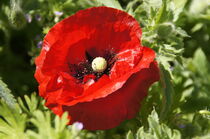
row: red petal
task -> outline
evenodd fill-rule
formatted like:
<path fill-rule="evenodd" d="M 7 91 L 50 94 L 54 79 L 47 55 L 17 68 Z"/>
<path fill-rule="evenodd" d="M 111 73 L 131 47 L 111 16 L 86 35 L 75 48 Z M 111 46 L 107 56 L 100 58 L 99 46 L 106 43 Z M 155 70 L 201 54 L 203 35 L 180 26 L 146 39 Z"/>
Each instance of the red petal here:
<path fill-rule="evenodd" d="M 142 47 L 140 42 L 141 34 L 140 26 L 136 20 L 125 12 L 111 8 L 105 7 L 96 7 L 80 11 L 74 15 L 69 17 L 58 23 L 53 27 L 45 37 L 41 53 L 36 59 L 35 63 L 37 67 L 35 77 L 40 84 L 39 89 L 40 95 L 46 99 L 46 106 L 53 110 L 54 113 L 61 115 L 65 110 L 69 112 L 71 123 L 78 120 L 84 124 L 86 129 L 94 130 L 97 129 L 108 129 L 114 127 L 124 120 L 131 118 L 135 115 L 139 108 L 139 104 L 146 94 L 148 89 L 151 84 L 159 79 L 158 69 L 154 61 L 155 55 L 154 50 L 144 47 Z M 106 50 L 112 50 L 116 55 L 117 60 L 113 66 L 110 75 L 104 75 L 97 81 L 93 82 L 89 82 L 89 77 L 85 78 L 88 82 L 84 84 L 78 82 L 78 80 L 71 75 L 69 64 L 77 64 L 85 60 L 85 53 L 87 52 L 94 57 L 103 55 Z"/>
<path fill-rule="evenodd" d="M 75 63 L 80 62 L 84 59 L 85 51 L 89 51 L 93 55 L 100 55 L 103 51 L 113 48 L 115 52 L 120 52 L 128 50 L 140 54 L 140 45 L 141 30 L 139 25 L 137 21 L 132 17 L 125 12 L 111 8 L 105 7 L 96 7 L 80 11 L 74 15 L 60 22 L 53 27 L 46 36 L 44 40 L 43 47 L 40 56 L 36 60 L 37 69 L 35 75 L 36 79 L 41 83 L 46 76 L 53 76 L 61 72 L 69 72 L 69 63 Z M 126 80 L 130 75 L 127 75 L 120 79 L 115 79 L 117 80 L 110 83 L 110 79 L 106 78 L 106 82 L 101 79 L 95 84 L 89 87 L 89 89 L 85 86 L 84 95 L 80 97 L 69 105 L 77 104 L 78 102 L 89 101 L 96 98 L 104 97 L 107 95 L 120 88 Z M 93 90 L 98 90 L 96 89 L 100 89 L 94 93 L 92 94 Z M 132 55 L 132 53 L 125 56 L 128 57 Z M 105 86 L 101 90 L 101 86 Z M 128 71 L 131 68 L 127 68 Z"/>
<path fill-rule="evenodd" d="M 104 98 L 97 99 L 90 102 L 80 103 L 77 104 L 73 106 L 63 106 L 63 111 L 68 111 L 71 118 L 71 123 L 75 122 L 76 121 L 82 122 L 84 125 L 85 129 L 94 130 L 98 130 L 109 129 L 115 127 L 119 124 L 126 119 L 129 119 L 134 117 L 138 111 L 140 106 L 140 103 L 142 100 L 147 94 L 148 89 L 150 85 L 154 82 L 159 80 L 159 72 L 157 66 L 155 62 L 154 62 L 150 65 L 150 69 L 144 69 L 137 73 L 131 76 L 128 81 L 124 84 L 122 88 L 108 96 Z"/>
<path fill-rule="evenodd" d="M 93 56 L 102 54 L 100 53 L 105 50 L 113 48 L 116 52 L 123 49 L 136 47 L 140 47 L 140 42 L 139 40 L 141 36 L 141 30 L 137 21 L 132 17 L 125 12 L 111 8 L 105 7 L 96 7 L 80 11 L 72 16 L 56 24 L 49 32 L 46 36 L 44 40 L 42 51 L 40 55 L 36 60 L 36 65 L 40 67 L 44 73 L 55 73 L 60 70 L 67 68 L 67 63 L 77 63 L 83 61 L 85 55 L 85 51 L 89 51 Z M 131 43 L 133 45 L 124 45 L 125 43 L 127 44 Z M 68 62 L 67 58 L 68 56 Z"/>
<path fill-rule="evenodd" d="M 148 68 L 149 68 L 149 65 L 154 61 L 155 55 L 154 51 L 152 49 L 145 47 L 143 47 L 142 53 L 142 57 L 140 61 L 136 64 L 135 68 L 124 74 L 124 75 L 117 78 L 112 77 L 112 74 L 111 76 L 112 80 L 107 76 L 105 75 L 103 76 L 95 83 L 86 90 L 84 90 L 83 94 L 80 96 L 76 97 L 71 101 L 61 103 L 64 105 L 72 106 L 80 102 L 88 102 L 93 100 L 94 99 L 105 97 L 116 91 L 122 87 L 123 85 L 131 75 L 143 69 Z M 123 72 L 124 65 L 119 65 L 119 67 L 116 67 L 116 69 L 115 73 L 118 74 L 119 70 L 122 70 Z"/>

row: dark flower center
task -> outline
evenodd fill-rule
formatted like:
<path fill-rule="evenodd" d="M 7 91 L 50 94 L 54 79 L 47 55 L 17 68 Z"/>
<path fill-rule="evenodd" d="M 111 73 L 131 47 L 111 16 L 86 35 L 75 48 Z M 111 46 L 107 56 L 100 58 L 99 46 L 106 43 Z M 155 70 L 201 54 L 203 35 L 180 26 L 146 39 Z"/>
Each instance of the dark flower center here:
<path fill-rule="evenodd" d="M 97 72 L 93 70 L 91 65 L 93 60 L 97 57 L 95 57 L 91 56 L 86 50 L 85 57 L 86 55 L 86 60 L 81 62 L 77 64 L 69 64 L 70 71 L 72 76 L 76 78 L 81 83 L 85 83 L 84 78 L 87 76 L 96 81 L 103 75 L 105 74 L 108 75 L 110 74 L 110 71 L 116 60 L 115 55 L 116 54 L 112 51 L 105 51 L 103 56 L 100 57 L 102 57 L 106 60 L 107 64 L 106 69 L 102 72 Z"/>

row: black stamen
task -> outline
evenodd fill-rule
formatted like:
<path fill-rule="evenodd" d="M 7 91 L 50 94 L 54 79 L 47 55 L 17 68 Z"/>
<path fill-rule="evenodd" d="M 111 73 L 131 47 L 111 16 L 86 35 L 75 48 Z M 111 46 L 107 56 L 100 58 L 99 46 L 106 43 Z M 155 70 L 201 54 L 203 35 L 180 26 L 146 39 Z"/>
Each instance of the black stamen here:
<path fill-rule="evenodd" d="M 92 62 L 94 58 L 86 51 L 85 54 L 86 58 L 90 64 Z"/>
<path fill-rule="evenodd" d="M 94 72 L 92 68 L 91 64 L 94 58 L 95 57 L 93 57 L 87 52 L 85 52 L 86 60 L 87 61 L 81 62 L 78 64 L 69 64 L 70 72 L 71 72 L 70 74 L 74 77 L 78 79 L 81 84 L 83 82 L 83 78 L 87 75 L 92 74 L 96 76 L 95 81 L 96 81 L 102 76 L 104 75 L 102 74 L 106 74 L 109 75 L 110 73 L 110 71 L 116 60 L 115 55 L 113 51 L 105 51 L 103 57 L 106 59 L 107 63 L 107 67 L 104 72 Z"/>

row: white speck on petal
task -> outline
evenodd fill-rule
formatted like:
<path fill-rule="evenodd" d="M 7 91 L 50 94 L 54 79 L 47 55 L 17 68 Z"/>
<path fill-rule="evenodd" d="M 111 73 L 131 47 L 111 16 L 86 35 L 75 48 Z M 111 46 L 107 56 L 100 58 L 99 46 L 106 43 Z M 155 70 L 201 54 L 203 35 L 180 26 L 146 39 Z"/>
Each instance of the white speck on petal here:
<path fill-rule="evenodd" d="M 128 58 L 122 58 L 124 59 L 119 59 L 118 62 L 122 62 L 127 61 L 130 59 Z"/>
<path fill-rule="evenodd" d="M 43 49 L 46 51 L 49 51 L 50 47 L 49 47 L 48 43 L 46 43 L 43 45 Z"/>
<path fill-rule="evenodd" d="M 122 55 L 122 54 L 132 51 L 129 49 L 118 53 L 118 55 Z"/>
<path fill-rule="evenodd" d="M 60 75 L 57 79 L 57 83 L 61 83 L 63 80 L 61 76 Z"/>
<path fill-rule="evenodd" d="M 36 70 L 40 69 L 40 67 L 38 66 L 36 66 Z"/>
<path fill-rule="evenodd" d="M 95 81 L 92 79 L 88 80 L 86 83 L 88 86 L 92 85 Z"/>
<path fill-rule="evenodd" d="M 136 66 L 134 65 L 136 64 L 130 63 L 128 64 L 132 67 Z"/>

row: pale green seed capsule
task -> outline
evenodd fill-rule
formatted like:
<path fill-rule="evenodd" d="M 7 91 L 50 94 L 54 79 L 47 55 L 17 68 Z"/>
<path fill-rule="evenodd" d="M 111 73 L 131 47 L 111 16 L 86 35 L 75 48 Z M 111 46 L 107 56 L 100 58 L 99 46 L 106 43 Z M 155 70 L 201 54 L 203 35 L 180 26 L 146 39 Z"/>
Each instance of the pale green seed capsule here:
<path fill-rule="evenodd" d="M 92 62 L 92 67 L 93 71 L 98 72 L 103 72 L 107 67 L 107 61 L 102 57 L 96 57 Z"/>

